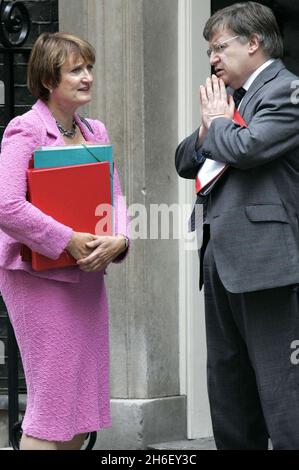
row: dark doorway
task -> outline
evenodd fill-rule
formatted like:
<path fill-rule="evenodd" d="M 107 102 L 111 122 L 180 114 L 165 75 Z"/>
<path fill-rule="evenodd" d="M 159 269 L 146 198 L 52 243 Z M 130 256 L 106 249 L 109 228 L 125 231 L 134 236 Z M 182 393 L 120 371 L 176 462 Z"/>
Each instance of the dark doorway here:
<path fill-rule="evenodd" d="M 259 3 L 268 6 L 272 9 L 277 19 L 284 40 L 285 52 L 283 60 L 288 69 L 299 76 L 299 0 L 261 0 L 256 3 Z M 236 0 L 211 0 L 211 8 L 213 13 L 217 10 L 236 3 Z"/>

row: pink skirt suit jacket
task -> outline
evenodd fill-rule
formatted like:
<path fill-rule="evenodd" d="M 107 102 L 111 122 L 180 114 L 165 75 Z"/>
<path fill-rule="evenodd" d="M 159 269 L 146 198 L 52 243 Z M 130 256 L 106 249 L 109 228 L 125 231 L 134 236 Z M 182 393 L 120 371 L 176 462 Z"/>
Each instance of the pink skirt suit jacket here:
<path fill-rule="evenodd" d="M 47 106 L 39 99 L 29 112 L 12 120 L 7 127 L 2 141 L 0 163 L 0 290 L 7 307 L 21 353 L 27 386 L 27 405 L 22 429 L 28 436 L 51 441 L 70 441 L 75 435 L 111 426 L 109 395 L 109 348 L 108 307 L 103 272 L 84 273 L 77 266 L 39 272 L 32 271 L 30 263 L 21 261 L 20 246 L 24 243 L 33 250 L 53 259 L 57 259 L 71 239 L 72 229 L 56 221 L 33 206 L 26 199 L 27 186 L 25 174 L 34 149 L 42 145 L 64 145 L 63 139 Z M 116 169 L 114 175 L 114 197 L 115 233 L 128 234 L 128 218 Z M 107 143 L 109 139 L 106 128 L 100 121 L 88 120 L 94 133 L 76 116 L 76 121 L 85 139 L 90 142 Z"/>

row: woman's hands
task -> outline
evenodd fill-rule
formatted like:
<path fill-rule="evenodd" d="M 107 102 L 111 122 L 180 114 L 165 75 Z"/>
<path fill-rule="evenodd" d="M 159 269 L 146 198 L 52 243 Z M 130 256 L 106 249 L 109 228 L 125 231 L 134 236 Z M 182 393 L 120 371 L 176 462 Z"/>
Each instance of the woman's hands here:
<path fill-rule="evenodd" d="M 200 99 L 201 109 L 202 124 L 200 128 L 199 137 L 200 142 L 202 143 L 213 120 L 217 118 L 222 117 L 232 120 L 234 115 L 234 111 L 235 105 L 232 96 L 228 97 L 223 79 L 218 79 L 216 75 L 212 75 L 212 78 L 208 78 L 205 86 L 201 86 L 199 95 Z"/>
<path fill-rule="evenodd" d="M 123 252 L 126 248 L 126 237 L 122 235 L 118 235 L 116 236 L 94 236 L 93 240 L 86 243 L 87 248 L 92 251 L 87 257 L 83 257 L 77 261 L 77 263 L 81 270 L 85 272 L 93 272 L 105 269 L 109 264 Z"/>
<path fill-rule="evenodd" d="M 67 251 L 77 260 L 81 259 L 88 256 L 92 252 L 92 248 L 89 248 L 87 245 L 88 242 L 90 242 L 96 238 L 96 236 L 88 233 L 77 232 L 73 232 L 71 239 L 68 244 L 66 248 Z"/>

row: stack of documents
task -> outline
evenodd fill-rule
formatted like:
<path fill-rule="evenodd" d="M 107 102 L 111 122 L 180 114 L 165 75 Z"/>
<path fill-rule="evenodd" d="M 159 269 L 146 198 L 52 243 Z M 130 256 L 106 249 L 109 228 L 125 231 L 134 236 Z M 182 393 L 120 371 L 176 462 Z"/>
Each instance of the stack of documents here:
<path fill-rule="evenodd" d="M 114 169 L 112 147 L 110 144 L 87 144 L 89 145 L 81 144 L 83 145 L 71 146 L 43 146 L 34 151 L 33 164 L 33 168 L 46 168 L 77 165 L 108 161 L 110 168 L 110 178 L 111 194 L 112 206 L 113 204 L 113 175 Z"/>
<path fill-rule="evenodd" d="M 27 170 L 28 184 L 28 195 L 29 201 L 43 212 L 76 231 L 100 235 L 111 235 L 113 231 L 113 215 L 112 211 L 113 195 L 113 163 L 111 146 L 91 145 L 81 146 L 69 147 L 44 147 L 34 152 L 33 167 Z M 25 262 L 31 260 L 33 270 L 37 271 L 75 265 L 77 261 L 66 251 L 56 260 L 52 260 L 36 252 L 32 252 L 26 247 L 22 247 L 22 257 Z"/>

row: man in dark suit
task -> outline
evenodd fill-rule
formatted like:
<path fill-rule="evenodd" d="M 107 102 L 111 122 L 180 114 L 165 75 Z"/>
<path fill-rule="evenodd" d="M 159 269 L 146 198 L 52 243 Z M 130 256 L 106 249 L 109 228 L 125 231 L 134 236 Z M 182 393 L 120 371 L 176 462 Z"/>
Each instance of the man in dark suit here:
<path fill-rule="evenodd" d="M 208 355 L 208 387 L 214 435 L 218 449 L 267 449 L 269 435 L 274 449 L 299 449 L 299 365 L 292 360 L 292 346 L 299 337 L 299 221 L 299 108 L 294 95 L 297 77 L 287 70 L 280 59 L 283 52 L 282 41 L 274 15 L 270 9 L 254 2 L 235 4 L 215 13 L 205 25 L 204 36 L 210 43 L 208 54 L 215 73 L 200 90 L 202 124 L 194 133 L 180 144 L 176 153 L 176 169 L 183 178 L 196 178 L 199 170 L 209 159 L 230 165 L 204 201 L 206 207 L 205 240 L 210 231 L 209 242 L 204 244 L 204 272 L 206 323 Z M 234 90 L 236 106 L 249 127 L 243 127 L 233 122 L 234 102 L 226 93 Z"/>

